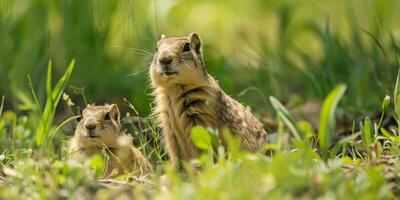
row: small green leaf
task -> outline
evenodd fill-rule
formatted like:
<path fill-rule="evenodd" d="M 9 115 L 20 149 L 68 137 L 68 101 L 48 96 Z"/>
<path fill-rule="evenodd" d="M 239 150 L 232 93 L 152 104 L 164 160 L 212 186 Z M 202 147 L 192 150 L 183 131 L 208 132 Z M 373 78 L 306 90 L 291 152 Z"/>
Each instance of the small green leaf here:
<path fill-rule="evenodd" d="M 273 107 L 277 112 L 291 132 L 296 139 L 301 140 L 301 138 L 298 131 L 293 118 L 286 109 L 275 97 L 271 96 L 270 97 L 270 101 Z"/>
<path fill-rule="evenodd" d="M 362 127 L 362 132 L 361 136 L 366 149 L 369 149 L 372 142 L 373 128 L 372 122 L 371 121 L 369 117 L 366 117 L 366 118 Z"/>
<path fill-rule="evenodd" d="M 104 160 L 101 155 L 95 154 L 97 155 L 92 156 L 89 162 L 89 166 L 95 170 L 96 177 L 97 176 L 103 175 L 102 174 L 104 170 L 105 163 Z"/>
<path fill-rule="evenodd" d="M 298 129 L 300 133 L 308 139 L 312 138 L 313 136 L 314 135 L 312 126 L 309 122 L 302 120 L 303 121 L 299 121 L 297 124 Z"/>
<path fill-rule="evenodd" d="M 322 155 L 326 161 L 328 154 L 328 148 L 330 147 L 332 138 L 334 134 L 335 124 L 335 111 L 340 99 L 341 99 L 344 94 L 346 90 L 346 85 L 342 84 L 336 86 L 328 95 L 324 101 L 322 107 L 320 115 L 319 128 L 319 141 Z"/>
<path fill-rule="evenodd" d="M 212 140 L 210 135 L 206 129 L 201 126 L 195 126 L 192 130 L 191 138 L 196 147 L 203 150 L 208 150 L 210 147 L 211 149 Z"/>

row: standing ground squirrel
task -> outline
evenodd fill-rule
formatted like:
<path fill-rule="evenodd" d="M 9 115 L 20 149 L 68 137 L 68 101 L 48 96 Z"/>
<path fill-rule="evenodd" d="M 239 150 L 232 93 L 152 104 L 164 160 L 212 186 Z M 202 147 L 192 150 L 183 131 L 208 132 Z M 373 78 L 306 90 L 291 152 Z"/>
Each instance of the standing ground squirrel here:
<path fill-rule="evenodd" d="M 180 161 L 187 161 L 198 156 L 199 152 L 192 142 L 190 134 L 193 126 L 200 125 L 217 129 L 221 133 L 224 128 L 228 128 L 233 134 L 239 136 L 243 148 L 247 150 L 254 151 L 267 142 L 267 134 L 262 125 L 252 114 L 249 110 L 226 94 L 220 87 L 217 81 L 207 73 L 204 62 L 201 49 L 201 43 L 199 37 L 195 32 L 186 37 L 171 37 L 167 38 L 163 35 L 157 43 L 156 50 L 150 68 L 150 75 L 154 92 L 156 106 L 154 112 L 162 129 L 166 142 L 166 147 L 173 165 L 180 165 Z M 224 139 L 220 136 L 223 143 Z"/>
<path fill-rule="evenodd" d="M 133 146 L 131 137 L 126 135 L 121 132 L 120 115 L 119 110 L 116 104 L 109 105 L 107 104 L 103 106 L 97 106 L 89 105 L 83 110 L 82 117 L 76 128 L 75 133 L 70 142 L 70 150 L 72 151 L 73 155 L 78 152 L 83 152 L 87 157 L 96 154 L 101 154 L 104 149 L 107 154 L 108 160 L 105 169 L 103 177 L 108 177 L 128 173 L 132 173 L 132 175 L 145 175 L 152 172 L 152 167 L 146 158 L 142 155 L 140 151 Z M 116 169 L 116 174 L 112 173 Z"/>

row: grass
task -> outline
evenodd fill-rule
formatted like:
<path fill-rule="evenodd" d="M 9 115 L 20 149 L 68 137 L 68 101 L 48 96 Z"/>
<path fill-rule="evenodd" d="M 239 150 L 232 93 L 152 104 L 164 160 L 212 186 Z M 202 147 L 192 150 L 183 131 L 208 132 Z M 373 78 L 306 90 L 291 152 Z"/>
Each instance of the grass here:
<path fill-rule="evenodd" d="M 69 1 L 49 2 L 40 0 L 22 1 L 5 0 L 0 3 L 0 78 L 0 199 L 64 199 L 91 198 L 102 199 L 122 197 L 143 199 L 392 199 L 399 196 L 400 110 L 400 49 L 398 32 L 399 2 L 395 0 L 361 2 L 357 0 L 332 2 L 286 0 L 282 1 L 240 0 L 234 1 L 139 1 Z M 152 106 L 147 71 L 155 43 L 161 34 L 174 35 L 187 34 L 194 31 L 200 33 L 208 72 L 219 80 L 225 91 L 244 104 L 250 106 L 257 117 L 264 122 L 273 121 L 267 128 L 272 141 L 254 154 L 239 149 L 239 141 L 227 131 L 221 133 L 196 126 L 192 131 L 192 141 L 204 153 L 185 169 L 179 172 L 172 169 L 163 145 L 162 136 L 150 112 Z M 119 103 L 122 113 L 123 130 L 133 136 L 135 144 L 155 166 L 155 173 L 147 179 L 122 176 L 112 180 L 99 179 L 105 161 L 102 156 L 95 156 L 80 162 L 69 159 L 67 145 L 73 131 L 75 118 L 87 103 Z M 322 104 L 311 117 L 299 115 L 296 110 L 310 102 Z M 220 148 L 217 133 L 228 139 L 229 149 Z M 200 170 L 193 170 L 192 164 L 198 165 Z"/>
<path fill-rule="evenodd" d="M 41 119 L 40 123 L 36 132 L 36 145 L 42 146 L 44 142 L 49 142 L 52 140 L 49 136 L 51 127 L 53 123 L 53 119 L 56 112 L 56 109 L 64 90 L 67 85 L 75 65 L 75 61 L 73 60 L 67 69 L 65 73 L 61 78 L 53 89 L 51 85 L 52 83 L 51 79 L 52 75 L 52 68 L 51 61 L 49 62 L 48 69 L 46 86 L 47 100 Z M 40 105 L 37 106 L 40 108 Z"/>
<path fill-rule="evenodd" d="M 231 7 L 223 8 L 222 3 L 209 1 L 201 3 L 194 1 L 180 2 L 157 12 L 157 0 L 141 2 L 126 0 L 117 2 L 77 1 L 48 3 L 41 0 L 34 0 L 30 3 L 19 3 L 9 0 L 0 3 L 0 28 L 0 35 L 6 42 L 0 44 L 0 92 L 7 96 L 6 105 L 16 108 L 31 95 L 26 92 L 26 74 L 30 74 L 40 102 L 44 102 L 46 94 L 44 76 L 48 60 L 52 60 L 54 66 L 53 70 L 56 75 L 61 75 L 65 70 L 61 67 L 68 64 L 72 58 L 76 58 L 80 67 L 75 69 L 75 74 L 66 90 L 77 104 L 85 103 L 80 95 L 72 95 L 79 89 L 84 90 L 88 98 L 86 103 L 99 102 L 120 101 L 124 98 L 133 99 L 139 112 L 147 116 L 150 112 L 147 80 L 147 70 L 155 44 L 161 34 L 180 35 L 196 31 L 200 34 L 203 44 L 206 61 L 209 72 L 218 79 L 225 90 L 230 94 L 236 96 L 240 101 L 257 109 L 256 112 L 266 116 L 272 109 L 266 97 L 273 96 L 291 104 L 301 103 L 310 98 L 322 99 L 339 83 L 346 83 L 348 94 L 343 100 L 343 104 L 352 118 L 361 118 L 376 112 L 382 96 L 391 90 L 397 70 L 397 53 L 400 49 L 397 38 L 398 25 L 395 20 L 398 15 L 396 10 L 400 5 L 396 0 L 376 1 L 366 4 L 356 1 L 322 2 L 312 0 L 304 2 L 289 0 L 277 3 L 254 0 L 250 3 L 244 0 L 232 2 L 224 0 Z M 208 20 L 197 17 L 195 13 L 201 13 L 204 8 L 210 8 Z M 223 19 L 230 19 L 231 23 L 225 24 Z M 104 74 L 110 75 L 104 81 Z M 242 15 L 237 15 L 238 9 Z M 193 27 L 193 23 L 199 26 Z"/>
<path fill-rule="evenodd" d="M 168 164 L 165 156 L 154 156 L 163 154 L 160 138 L 151 133 L 155 128 L 145 119 L 124 122 L 126 131 L 133 127 L 146 136 L 142 139 L 136 138 L 137 146 L 150 151 L 143 151 L 157 167 L 156 173 L 148 179 L 132 179 L 126 176 L 119 177 L 114 180 L 99 180 L 104 164 L 104 159 L 98 155 L 81 162 L 69 159 L 66 146 L 67 138 L 61 137 L 54 137 L 51 145 L 37 145 L 37 128 L 42 126 L 45 114 L 32 111 L 27 116 L 19 116 L 10 112 L 2 113 L 0 121 L 2 139 L 1 170 L 2 168 L 0 196 L 12 199 L 29 198 L 37 199 L 60 198 L 74 199 L 80 197 L 88 198 L 93 197 L 102 199 L 116 195 L 110 184 L 129 187 L 129 189 L 120 194 L 142 199 L 152 198 L 171 199 L 202 199 L 206 198 L 217 199 L 263 199 L 267 198 L 278 199 L 307 198 L 389 199 L 400 194 L 398 187 L 399 159 L 400 135 L 390 127 L 380 127 L 368 117 L 361 124 L 359 134 L 354 133 L 334 144 L 333 135 L 335 128 L 334 114 L 339 101 L 344 96 L 345 86 L 340 84 L 328 95 L 323 104 L 320 117 L 319 135 L 311 129 L 304 129 L 304 125 L 296 121 L 277 99 L 271 96 L 270 100 L 278 114 L 278 118 L 283 119 L 285 126 L 281 126 L 277 132 L 285 135 L 290 132 L 289 140 L 272 142 L 264 148 L 274 152 L 268 156 L 263 153 L 252 153 L 241 150 L 237 138 L 231 136 L 228 130 L 223 133 L 228 140 L 228 149 L 222 148 L 214 135 L 218 133 L 196 126 L 192 131 L 192 141 L 203 153 L 196 162 L 200 165 L 200 171 L 194 171 L 190 166 L 182 172 L 174 171 Z M 75 63 L 72 61 L 53 91 L 48 84 L 48 92 L 54 100 L 48 99 L 56 109 L 60 95 L 57 91 L 61 91 L 67 83 Z M 382 106 L 383 111 L 390 106 L 385 96 Z M 43 132 L 43 137 L 49 140 L 51 128 Z M 39 125 L 30 125 L 30 119 L 39 119 Z M 49 64 L 48 80 L 51 80 L 51 65 Z M 307 136 L 306 130 L 311 131 L 311 137 Z M 268 148 L 275 145 L 281 148 Z M 278 146 L 278 142 L 287 144 Z M 141 124 L 144 120 L 146 125 Z"/>

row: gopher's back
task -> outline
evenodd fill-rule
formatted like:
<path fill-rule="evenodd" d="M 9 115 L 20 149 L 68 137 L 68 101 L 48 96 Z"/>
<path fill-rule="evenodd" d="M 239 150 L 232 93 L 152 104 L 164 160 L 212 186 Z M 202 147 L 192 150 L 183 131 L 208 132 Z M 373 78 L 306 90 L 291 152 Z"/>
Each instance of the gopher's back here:
<path fill-rule="evenodd" d="M 268 140 L 268 136 L 262 125 L 253 115 L 250 110 L 245 107 L 241 104 L 226 94 L 221 90 L 218 99 L 217 104 L 219 112 L 219 119 L 221 120 L 221 124 L 223 124 L 235 135 L 239 136 L 241 140 L 242 147 L 248 150 L 253 151 L 259 149 L 262 145 L 266 144 Z"/>

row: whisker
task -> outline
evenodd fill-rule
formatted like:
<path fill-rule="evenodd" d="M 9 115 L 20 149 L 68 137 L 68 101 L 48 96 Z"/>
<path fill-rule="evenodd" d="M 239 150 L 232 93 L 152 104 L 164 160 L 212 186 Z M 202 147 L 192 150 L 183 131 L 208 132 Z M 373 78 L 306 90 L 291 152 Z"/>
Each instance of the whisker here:
<path fill-rule="evenodd" d="M 148 70 L 148 68 L 144 68 L 144 69 L 137 72 L 136 72 L 126 75 L 126 77 L 135 76 L 144 72 Z"/>
<path fill-rule="evenodd" d="M 113 46 L 114 48 L 118 48 L 125 49 L 131 51 L 140 55 L 153 55 L 153 53 L 142 49 L 135 48 L 129 47 L 117 46 Z"/>
<path fill-rule="evenodd" d="M 152 57 L 149 56 L 144 59 L 142 61 L 140 65 L 138 65 L 139 71 L 128 74 L 126 77 L 135 76 L 144 72 L 148 71 L 149 67 L 148 68 L 150 61 L 151 63 Z"/>

